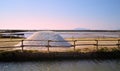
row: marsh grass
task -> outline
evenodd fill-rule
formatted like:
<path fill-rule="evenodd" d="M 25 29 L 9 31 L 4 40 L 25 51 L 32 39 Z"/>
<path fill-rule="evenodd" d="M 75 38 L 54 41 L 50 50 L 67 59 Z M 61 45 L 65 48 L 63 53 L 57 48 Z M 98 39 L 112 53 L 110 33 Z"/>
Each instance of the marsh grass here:
<path fill-rule="evenodd" d="M 99 44 L 113 44 L 114 42 L 114 44 L 118 43 L 117 40 L 119 39 L 120 39 L 120 38 L 76 38 L 72 39 L 74 38 L 67 38 L 66 40 L 73 45 L 73 42 L 69 42 L 69 40 L 92 40 L 90 41 L 77 41 L 76 44 L 96 44 L 96 41 L 94 40 L 116 40 L 116 41 L 106 41 L 108 42 L 104 41 L 100 41 Z M 19 43 L 20 42 L 22 42 L 20 41 L 26 38 L 11 38 L 13 39 L 9 38 L 0 38 L 0 47 L 6 47 L 13 46 Z M 74 51 L 79 52 L 89 52 L 96 51 L 96 46 L 92 46 L 94 45 L 90 46 L 76 46 L 76 50 Z M 103 47 L 105 46 L 99 46 L 99 50 L 102 51 L 110 51 L 115 50 L 117 46 L 116 47 L 114 46 L 109 46 Z M 74 52 L 73 47 L 71 48 L 70 46 L 70 48 L 63 51 L 62 50 L 62 49 L 57 51 L 57 48 L 51 48 L 49 49 L 53 52 Z M 1 51 L 8 50 L 13 49 L 11 48 L 3 48 L 5 49 L 1 48 L 0 49 Z M 39 51 L 44 52 L 48 52 L 46 51 L 47 49 L 46 47 L 46 50 L 44 51 L 38 50 L 34 50 L 35 52 Z M 3 42 L 5 41 L 10 41 L 8 42 Z"/>
<path fill-rule="evenodd" d="M 21 40 L 25 39 L 23 38 L 11 38 L 13 39 L 9 38 L 0 38 L 0 46 L 13 46 L 18 43 L 22 41 Z"/>
<path fill-rule="evenodd" d="M 14 51 L 8 51 L 0 52 L 0 62 L 3 61 L 34 61 L 39 60 L 37 61 L 42 60 L 59 60 L 64 59 L 62 60 L 68 59 L 66 60 L 77 59 L 120 59 L 120 53 L 119 55 L 120 51 L 118 50 L 116 50 L 107 52 L 103 50 L 98 51 L 94 52 L 86 52 L 88 53 L 83 52 L 79 52 L 79 50 L 74 52 L 73 51 L 61 52 L 48 52 L 50 53 L 46 52 L 41 52 L 33 50 L 26 50 L 22 51 L 20 50 L 16 50 Z"/>

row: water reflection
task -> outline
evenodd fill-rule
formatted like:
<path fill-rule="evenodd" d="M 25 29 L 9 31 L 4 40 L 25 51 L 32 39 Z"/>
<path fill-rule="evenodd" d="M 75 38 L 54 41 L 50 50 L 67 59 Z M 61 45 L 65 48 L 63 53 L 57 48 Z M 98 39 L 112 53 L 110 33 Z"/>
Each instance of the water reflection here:
<path fill-rule="evenodd" d="M 120 69 L 120 60 L 110 60 L 98 61 L 94 60 L 96 61 L 86 60 L 72 60 L 70 61 L 44 61 L 28 62 L 0 62 L 0 71 L 119 71 Z"/>

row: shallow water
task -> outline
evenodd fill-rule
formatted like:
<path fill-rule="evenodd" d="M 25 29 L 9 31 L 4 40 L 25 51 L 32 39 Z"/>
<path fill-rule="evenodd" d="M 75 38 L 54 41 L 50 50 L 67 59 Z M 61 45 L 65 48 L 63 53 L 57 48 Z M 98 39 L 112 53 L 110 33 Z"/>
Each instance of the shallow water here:
<path fill-rule="evenodd" d="M 63 61 L 42 61 L 26 62 L 0 62 L 0 71 L 120 71 L 120 60 L 107 60 L 101 61 L 93 60 L 95 61 L 89 60 L 68 60 L 70 61 L 63 60 L 65 61 L 61 60 Z"/>
<path fill-rule="evenodd" d="M 55 32 L 59 34 L 64 38 L 69 38 L 78 37 L 76 38 L 85 37 L 120 37 L 120 32 Z M 35 32 L 21 32 L 24 33 L 24 34 L 26 38 L 33 34 Z"/>

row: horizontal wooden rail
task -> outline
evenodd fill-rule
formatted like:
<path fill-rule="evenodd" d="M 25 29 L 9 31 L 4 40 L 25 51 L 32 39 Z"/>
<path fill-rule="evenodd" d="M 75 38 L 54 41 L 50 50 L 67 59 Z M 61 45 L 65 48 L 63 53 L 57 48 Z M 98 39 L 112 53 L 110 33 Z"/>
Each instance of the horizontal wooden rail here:
<path fill-rule="evenodd" d="M 0 41 L 1 42 L 20 42 L 22 40 L 15 40 L 13 41 Z"/>
<path fill-rule="evenodd" d="M 49 41 L 47 40 L 23 40 L 26 41 Z"/>
<path fill-rule="evenodd" d="M 76 46 L 81 46 L 92 45 L 97 45 L 95 44 L 76 44 Z"/>
<path fill-rule="evenodd" d="M 117 44 L 98 44 L 98 46 L 117 46 Z"/>
<path fill-rule="evenodd" d="M 54 40 L 50 40 L 50 42 L 64 42 L 69 41 L 67 42 L 79 41 L 97 41 L 95 40 L 72 40 L 60 41 Z M 22 41 L 20 40 L 10 40 L 12 41 L 8 40 L 2 40 L 4 41 L 0 41 L 1 42 L 13 42 Z M 47 40 L 22 40 L 25 41 L 49 41 Z M 100 41 L 119 41 L 117 40 L 97 40 Z M 119 40 L 120 42 L 120 39 Z"/>
<path fill-rule="evenodd" d="M 49 45 L 24 45 L 24 47 L 47 47 Z"/>
<path fill-rule="evenodd" d="M 72 47 L 72 45 L 70 46 L 49 46 L 52 47 Z"/>
<path fill-rule="evenodd" d="M 50 49 L 48 48 L 53 47 L 74 47 L 74 51 L 77 45 L 78 46 L 93 46 L 91 45 L 96 46 L 97 51 L 100 45 L 101 46 L 118 46 L 116 47 L 120 48 L 120 39 L 116 40 L 100 40 L 96 39 L 98 40 L 69 40 L 63 41 L 49 40 L 21 40 L 7 41 L 0 41 L 0 43 L 7 42 L 21 42 L 21 45 L 19 46 L 15 45 L 17 46 L 0 46 L 0 48 L 17 48 L 21 47 L 23 52 L 25 46 L 26 47 L 47 47 L 49 52 Z M 42 41 L 49 42 L 45 45 L 33 45 L 35 44 L 31 45 L 33 44 L 27 45 L 23 43 L 27 41 L 30 41 L 35 42 L 33 41 L 37 42 Z M 58 43 L 56 42 L 67 42 L 65 41 L 69 42 L 73 42 L 74 43 L 69 46 L 62 46 L 64 45 L 59 46 L 55 45 L 51 45 L 50 43 L 54 42 Z M 105 43 L 103 44 L 98 42 L 102 42 L 101 41 L 105 42 L 114 41 L 117 43 Z M 88 41 L 89 42 L 85 44 L 85 43 L 78 44 L 78 43 L 82 42 L 86 41 L 84 42 Z M 93 43 L 89 43 L 90 42 L 95 42 Z M 81 42 L 79 42 L 79 41 L 80 41 Z"/>
<path fill-rule="evenodd" d="M 22 48 L 19 46 L 0 46 L 0 48 Z"/>

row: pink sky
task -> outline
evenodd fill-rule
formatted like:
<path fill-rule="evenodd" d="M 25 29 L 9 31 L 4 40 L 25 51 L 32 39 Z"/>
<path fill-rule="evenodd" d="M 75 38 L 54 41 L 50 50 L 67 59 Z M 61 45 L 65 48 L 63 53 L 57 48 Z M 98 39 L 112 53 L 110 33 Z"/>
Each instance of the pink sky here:
<path fill-rule="evenodd" d="M 73 30 L 76 28 L 82 28 L 96 30 L 109 30 L 120 29 L 120 1 L 118 0 L 0 0 L 0 29 L 36 29 L 45 30 L 43 29 L 52 30 Z"/>
<path fill-rule="evenodd" d="M 94 28 L 100 26 L 100 27 L 104 26 L 100 23 L 104 23 L 102 21 L 100 22 L 96 21 L 98 20 L 92 19 L 80 18 L 80 17 L 76 19 L 65 17 L 56 17 L 52 16 L 54 17 L 44 15 L 40 16 L 30 15 L 23 14 L 17 15 L 19 14 L 15 14 L 13 15 L 9 15 L 8 17 L 8 14 L 6 18 L 6 16 L 2 17 L 2 19 L 0 19 L 0 24 L 1 22 L 0 28 L 3 29 L 38 29 L 45 30 L 43 29 L 47 30 L 45 29 L 50 30 L 55 30 L 60 29 L 65 30 L 69 30 L 77 28 L 81 28 L 92 29 L 96 29 L 98 28 Z M 111 27 L 107 27 L 105 28 L 109 28 Z"/>
<path fill-rule="evenodd" d="M 59 29 L 72 29 L 82 27 L 86 27 L 88 26 L 82 23 L 86 23 L 82 21 L 81 21 L 68 18 L 64 18 L 54 17 L 43 16 L 45 17 L 41 16 L 43 17 L 39 16 L 35 16 L 27 15 L 29 16 L 15 15 L 10 15 L 7 17 L 2 18 L 1 22 L 0 20 L 1 26 L 0 24 L 1 29 L 8 29 L 6 28 L 11 29 L 56 29 L 54 30 Z"/>

